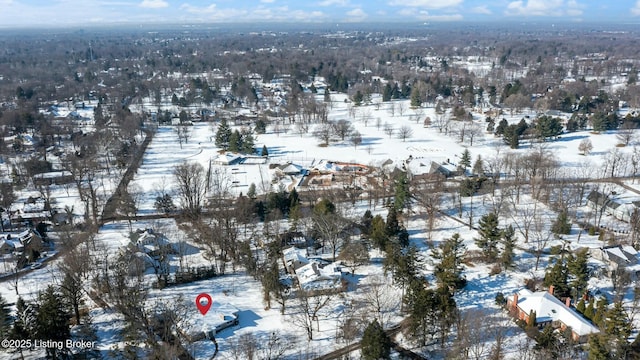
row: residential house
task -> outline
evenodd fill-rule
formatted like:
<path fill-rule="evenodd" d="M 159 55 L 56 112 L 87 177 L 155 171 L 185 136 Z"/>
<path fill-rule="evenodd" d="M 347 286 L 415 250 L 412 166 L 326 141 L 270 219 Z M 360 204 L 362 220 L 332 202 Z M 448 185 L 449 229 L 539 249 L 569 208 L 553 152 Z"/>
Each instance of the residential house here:
<path fill-rule="evenodd" d="M 595 259 L 602 261 L 606 264 L 609 277 L 613 271 L 617 271 L 620 269 L 626 269 L 631 271 L 634 273 L 640 270 L 640 266 L 638 266 L 638 253 L 633 246 L 627 245 L 613 245 L 600 248 L 596 248 L 590 249 L 590 255 Z"/>
<path fill-rule="evenodd" d="M 232 304 L 213 301 L 206 316 L 201 316 L 191 317 L 186 320 L 183 328 L 179 330 L 186 338 L 189 342 L 193 342 L 208 339 L 213 339 L 216 334 L 228 328 L 239 324 L 240 310 Z"/>
<path fill-rule="evenodd" d="M 283 255 L 283 259 L 287 272 L 295 274 L 297 270 L 306 265 L 309 264 L 309 260 L 301 254 L 300 250 L 293 247 L 282 250 Z"/>
<path fill-rule="evenodd" d="M 554 327 L 563 331 L 570 329 L 572 338 L 574 341 L 583 343 L 587 341 L 589 335 L 600 333 L 599 329 L 570 306 L 570 298 L 567 298 L 564 303 L 553 295 L 553 286 L 551 286 L 548 291 L 532 292 L 527 289 L 523 289 L 512 295 L 507 297 L 507 308 L 514 316 L 523 321 L 528 322 L 530 317 L 535 313 L 535 325 L 539 327 L 545 326 L 549 324 Z"/>

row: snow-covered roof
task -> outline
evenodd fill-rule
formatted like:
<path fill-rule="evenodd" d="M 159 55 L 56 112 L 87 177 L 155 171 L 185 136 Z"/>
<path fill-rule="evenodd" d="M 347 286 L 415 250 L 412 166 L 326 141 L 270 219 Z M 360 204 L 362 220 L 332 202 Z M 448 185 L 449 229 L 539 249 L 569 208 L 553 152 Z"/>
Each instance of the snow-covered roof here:
<path fill-rule="evenodd" d="M 582 336 L 600 332 L 599 329 L 573 310 L 547 291 L 536 292 L 532 292 L 527 289 L 523 289 L 518 292 L 518 307 L 523 311 L 528 314 L 533 310 L 536 314 L 536 318 L 537 322 L 554 321 L 559 321 L 572 329 L 578 336 Z"/>
<path fill-rule="evenodd" d="M 315 290 L 322 290 L 335 289 L 340 286 L 341 273 L 340 269 L 332 265 L 323 266 L 314 260 L 296 270 L 297 277 L 301 288 L 308 291 Z"/>

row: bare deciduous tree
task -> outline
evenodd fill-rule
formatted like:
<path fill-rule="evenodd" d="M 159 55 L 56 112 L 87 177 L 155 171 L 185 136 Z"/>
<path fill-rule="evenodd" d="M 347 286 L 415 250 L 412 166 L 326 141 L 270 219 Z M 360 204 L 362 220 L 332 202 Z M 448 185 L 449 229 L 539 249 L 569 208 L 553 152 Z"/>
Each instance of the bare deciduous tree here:
<path fill-rule="evenodd" d="M 200 213 L 204 204 L 204 200 L 206 191 L 206 178 L 205 169 L 198 163 L 194 163 L 184 162 L 174 168 L 173 174 L 176 182 L 177 192 L 182 207 L 185 212 L 194 216 Z"/>
<path fill-rule="evenodd" d="M 398 130 L 398 132 L 397 137 L 403 141 L 403 142 L 412 137 L 413 135 L 413 131 L 411 127 L 407 125 L 402 125 Z"/>

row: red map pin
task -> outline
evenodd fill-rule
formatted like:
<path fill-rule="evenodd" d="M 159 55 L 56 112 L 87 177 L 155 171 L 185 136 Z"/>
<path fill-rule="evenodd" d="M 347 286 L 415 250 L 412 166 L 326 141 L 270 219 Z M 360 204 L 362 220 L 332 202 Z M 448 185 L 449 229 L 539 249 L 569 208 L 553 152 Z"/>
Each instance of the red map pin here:
<path fill-rule="evenodd" d="M 212 305 L 212 299 L 210 295 L 206 293 L 200 293 L 196 298 L 196 305 L 201 314 L 204 315 L 208 312 Z"/>

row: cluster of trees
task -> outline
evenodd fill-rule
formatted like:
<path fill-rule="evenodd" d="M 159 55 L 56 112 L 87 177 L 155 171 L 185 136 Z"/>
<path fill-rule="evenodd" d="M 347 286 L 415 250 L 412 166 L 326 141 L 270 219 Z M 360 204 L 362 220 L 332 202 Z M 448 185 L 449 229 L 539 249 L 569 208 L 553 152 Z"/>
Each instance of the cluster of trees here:
<path fill-rule="evenodd" d="M 215 145 L 220 148 L 233 152 L 252 154 L 255 152 L 255 139 L 252 131 L 247 128 L 243 128 L 240 130 L 236 129 L 232 131 L 225 118 L 223 118 L 218 125 L 218 127 L 215 136 Z"/>

